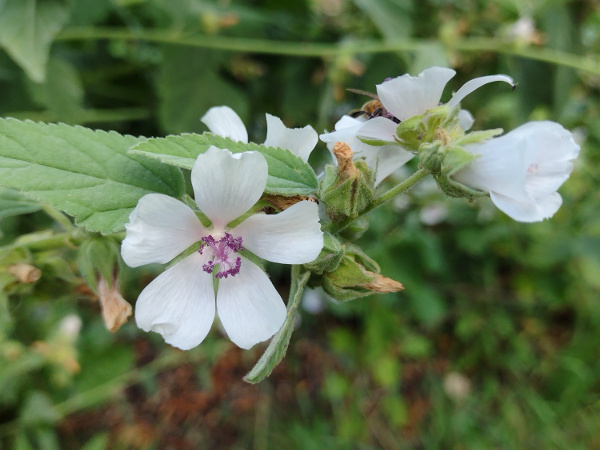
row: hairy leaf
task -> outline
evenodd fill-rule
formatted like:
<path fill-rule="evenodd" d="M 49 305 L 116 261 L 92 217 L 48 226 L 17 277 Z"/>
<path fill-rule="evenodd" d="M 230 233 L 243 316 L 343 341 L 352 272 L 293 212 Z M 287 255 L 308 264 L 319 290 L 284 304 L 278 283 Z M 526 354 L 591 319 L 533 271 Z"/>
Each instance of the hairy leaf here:
<path fill-rule="evenodd" d="M 129 136 L 123 136 L 115 132 L 96 131 L 76 126 L 23 122 L 13 119 L 0 119 L 0 185 L 19 190 L 27 196 L 50 205 L 75 217 L 77 223 L 90 230 L 106 234 L 122 230 L 131 211 L 143 195 L 154 192 L 180 197 L 183 193 L 183 178 L 178 170 L 138 156 L 127 154 L 127 149 L 142 139 Z"/>
<path fill-rule="evenodd" d="M 198 155 L 207 151 L 211 145 L 229 150 L 233 153 L 239 153 L 247 151 L 258 151 L 265 157 L 269 168 L 269 175 L 265 192 L 278 195 L 306 195 L 314 193 L 317 189 L 318 185 L 316 177 L 311 167 L 300 158 L 288 150 L 279 148 L 267 147 L 253 143 L 247 144 L 207 133 L 201 135 L 193 134 L 186 134 L 161 138 L 150 139 L 137 145 L 130 150 L 131 154 L 143 155 L 182 168 L 191 169 Z"/>

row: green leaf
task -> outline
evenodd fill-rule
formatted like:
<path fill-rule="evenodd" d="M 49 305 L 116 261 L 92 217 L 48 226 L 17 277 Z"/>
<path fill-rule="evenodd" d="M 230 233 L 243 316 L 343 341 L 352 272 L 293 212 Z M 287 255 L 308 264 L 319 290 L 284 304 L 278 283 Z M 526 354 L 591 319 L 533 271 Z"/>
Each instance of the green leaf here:
<path fill-rule="evenodd" d="M 60 0 L 4 0 L 0 5 L 0 44 L 13 59 L 18 64 L 22 67 L 30 79 L 37 82 L 44 82 L 46 75 L 46 65 L 53 37 L 59 32 L 67 20 L 69 13 L 68 3 Z"/>
<path fill-rule="evenodd" d="M 42 208 L 41 204 L 35 201 L 28 199 L 18 192 L 13 190 L 0 187 L 0 220 L 6 217 L 36 212 Z"/>
<path fill-rule="evenodd" d="M 84 90 L 77 70 L 68 62 L 60 59 L 52 58 L 48 65 L 47 77 L 44 83 L 30 83 L 29 89 L 35 101 L 48 110 L 54 113 L 56 120 L 72 124 L 81 123 L 82 119 Z"/>
<path fill-rule="evenodd" d="M 199 132 L 207 129 L 199 120 L 211 106 L 228 105 L 238 113 L 243 119 L 246 115 L 248 107 L 246 98 L 239 89 L 219 76 L 222 62 L 227 61 L 222 53 L 199 49 L 193 49 L 182 47 L 165 46 L 163 59 L 160 74 L 157 81 L 157 88 L 161 101 L 159 109 L 159 115 L 162 127 L 167 133 Z"/>
<path fill-rule="evenodd" d="M 249 373 L 244 377 L 244 381 L 254 384 L 258 383 L 270 375 L 273 370 L 281 361 L 286 354 L 294 327 L 296 322 L 297 312 L 302 296 L 305 287 L 310 277 L 310 272 L 304 272 L 298 276 L 293 284 L 288 303 L 286 320 L 279 331 L 275 334 L 264 353 Z M 299 266 L 294 266 L 292 270 L 299 271 Z"/>
<path fill-rule="evenodd" d="M 75 217 L 77 223 L 91 231 L 107 234 L 122 230 L 132 210 L 143 195 L 154 191 L 179 198 L 183 193 L 183 178 L 179 170 L 127 153 L 127 149 L 142 139 L 129 136 L 123 136 L 115 132 L 96 131 L 76 126 L 23 122 L 13 119 L 0 119 L 0 185 L 22 191 L 26 196 L 48 204 Z"/>
<path fill-rule="evenodd" d="M 289 150 L 265 146 L 252 143 L 247 144 L 208 133 L 200 134 L 187 134 L 150 139 L 133 146 L 129 153 L 140 155 L 159 160 L 164 163 L 187 169 L 192 168 L 199 154 L 206 152 L 211 145 L 229 150 L 233 153 L 239 153 L 249 151 L 258 151 L 264 156 L 268 164 L 269 174 L 265 191 L 270 194 L 293 196 L 294 195 L 308 195 L 316 192 L 318 185 L 316 177 L 312 168 Z"/>

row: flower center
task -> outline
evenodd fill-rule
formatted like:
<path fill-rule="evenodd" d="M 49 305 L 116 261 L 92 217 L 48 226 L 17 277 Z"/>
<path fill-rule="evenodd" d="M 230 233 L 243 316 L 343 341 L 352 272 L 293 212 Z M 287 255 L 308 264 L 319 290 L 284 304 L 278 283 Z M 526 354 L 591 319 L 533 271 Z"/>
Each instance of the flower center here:
<path fill-rule="evenodd" d="M 219 271 L 214 275 L 218 278 L 227 278 L 229 275 L 234 276 L 239 272 L 241 265 L 241 258 L 234 254 L 245 250 L 242 245 L 242 237 L 235 238 L 227 232 L 221 239 L 217 240 L 211 235 L 206 236 L 201 238 L 201 246 L 198 251 L 201 255 L 205 251 L 212 253 L 212 258 L 208 263 L 203 265 L 203 270 L 208 273 L 213 273 L 215 265 L 219 265 Z"/>

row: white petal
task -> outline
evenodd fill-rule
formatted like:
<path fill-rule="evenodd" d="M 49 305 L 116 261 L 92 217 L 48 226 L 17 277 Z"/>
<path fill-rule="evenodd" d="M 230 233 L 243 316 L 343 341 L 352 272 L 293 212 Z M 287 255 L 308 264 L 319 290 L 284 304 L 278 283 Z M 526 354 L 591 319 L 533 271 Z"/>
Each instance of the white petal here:
<path fill-rule="evenodd" d="M 334 144 L 337 142 L 344 142 L 351 146 L 350 142 L 356 140 L 356 134 L 366 122 L 362 120 L 348 116 L 344 116 L 335 124 L 335 131 L 322 134 L 319 136 L 322 141 L 328 144 Z"/>
<path fill-rule="evenodd" d="M 202 255 L 195 253 L 180 261 L 153 280 L 141 293 L 135 305 L 135 317 L 138 326 L 146 331 L 153 331 L 161 334 L 167 343 L 184 350 L 190 349 L 197 346 L 203 341 L 210 329 L 215 315 L 215 301 L 212 276 L 202 271 L 202 264 L 206 262 Z"/>
<path fill-rule="evenodd" d="M 357 134 L 360 137 L 372 140 L 379 140 L 391 142 L 395 142 L 396 131 L 398 124 L 391 120 L 383 117 L 376 117 L 366 122 L 360 129 Z"/>
<path fill-rule="evenodd" d="M 376 170 L 376 175 L 375 186 L 377 186 L 386 178 L 408 162 L 411 158 L 412 159 L 415 155 L 399 146 L 384 146 L 380 147 L 377 155 Z"/>
<path fill-rule="evenodd" d="M 248 143 L 248 136 L 247 131 L 240 117 L 228 106 L 211 107 L 204 116 L 200 119 L 209 129 L 211 133 L 245 143 Z"/>
<path fill-rule="evenodd" d="M 559 194 L 555 192 L 550 194 L 543 198 L 539 198 L 534 202 L 529 201 L 525 202 L 520 202 L 515 199 L 492 192 L 490 195 L 492 202 L 503 212 L 516 221 L 529 223 L 543 220 L 552 217 L 562 204 L 562 200 Z"/>
<path fill-rule="evenodd" d="M 476 78 L 471 80 L 466 83 L 455 93 L 447 104 L 451 109 L 458 105 L 465 97 L 477 89 L 484 85 L 492 82 L 501 81 L 505 82 L 509 84 L 514 87 L 514 82 L 512 78 L 508 76 L 504 75 L 490 75 Z"/>
<path fill-rule="evenodd" d="M 260 214 L 253 215 L 237 226 L 230 232 L 235 236 L 241 236 L 243 246 L 261 258 L 278 263 L 291 264 L 301 264 L 313 261 L 319 254 L 323 246 L 323 234 L 320 228 L 317 203 L 302 201 L 295 204 L 281 213 L 272 215 Z"/>
<path fill-rule="evenodd" d="M 238 346 L 245 349 L 249 349 L 257 343 L 272 337 L 281 327 L 286 317 L 286 308 L 280 296 L 267 276 L 260 268 L 247 259 L 242 257 L 242 264 L 240 272 L 236 276 L 220 279 L 217 297 L 217 304 L 218 316 L 230 339 Z"/>
<path fill-rule="evenodd" d="M 130 221 L 126 226 L 127 233 L 122 245 L 121 252 L 124 262 L 132 268 L 151 263 L 165 263 L 171 260 L 200 239 L 206 232 L 195 213 L 186 205 L 171 197 L 161 194 L 148 194 L 140 199 L 137 206 L 130 215 Z"/>
<path fill-rule="evenodd" d="M 462 109 L 458 112 L 459 127 L 460 125 L 463 129 L 465 131 L 469 130 L 473 125 L 474 123 L 474 119 L 472 115 L 469 111 Z"/>
<path fill-rule="evenodd" d="M 466 151 L 482 155 L 452 177 L 468 186 L 489 192 L 493 202 L 503 211 L 516 220 L 526 222 L 538 221 L 552 216 L 560 206 L 562 201 L 556 190 L 568 177 L 572 169 L 571 160 L 577 156 L 579 147 L 572 138 L 571 134 L 560 125 L 552 122 L 530 122 L 502 136 L 483 143 L 464 146 Z"/>
<path fill-rule="evenodd" d="M 438 106 L 445 86 L 450 79 L 457 73 L 452 69 L 437 67 L 433 67 L 423 71 L 416 78 L 406 74 L 378 85 L 377 90 L 379 98 L 386 109 L 396 117 L 401 120 L 405 120 L 416 115 L 423 114 L 428 109 Z"/>
<path fill-rule="evenodd" d="M 195 200 L 201 210 L 211 221 L 215 229 L 223 230 L 227 224 L 246 212 L 260 199 L 266 185 L 268 174 L 267 162 L 259 152 L 247 152 L 233 155 L 229 150 L 221 149 L 212 146 L 205 153 L 200 155 L 195 163 L 191 173 L 191 182 L 194 190 Z"/>
<path fill-rule="evenodd" d="M 310 154 L 318 142 L 318 136 L 315 130 L 309 124 L 303 128 L 295 128 L 293 129 L 287 128 L 279 118 L 266 113 L 267 127 L 267 135 L 264 144 L 266 146 L 277 147 L 290 150 L 291 152 L 300 157 L 303 161 L 307 162 Z"/>

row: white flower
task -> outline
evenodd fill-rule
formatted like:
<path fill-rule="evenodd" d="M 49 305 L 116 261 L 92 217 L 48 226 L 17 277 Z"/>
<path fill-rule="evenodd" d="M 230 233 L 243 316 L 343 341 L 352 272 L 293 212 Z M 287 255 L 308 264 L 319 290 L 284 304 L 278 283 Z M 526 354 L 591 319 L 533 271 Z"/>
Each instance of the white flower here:
<path fill-rule="evenodd" d="M 577 157 L 580 148 L 575 142 L 570 132 L 557 123 L 546 121 L 527 123 L 501 137 L 494 138 L 488 141 L 464 146 L 465 150 L 472 154 L 482 155 L 452 176 L 455 180 L 467 186 L 490 193 L 491 200 L 502 211 L 517 221 L 526 222 L 540 221 L 553 215 L 560 207 L 562 199 L 556 191 L 569 176 L 573 167 L 571 161 Z"/>
<path fill-rule="evenodd" d="M 263 145 L 271 147 L 277 147 L 289 150 L 304 161 L 307 162 L 310 154 L 318 142 L 318 136 L 315 130 L 309 124 L 303 128 L 297 128 L 291 129 L 286 127 L 278 117 L 266 113 L 267 127 L 267 134 L 266 139 Z M 210 129 L 211 133 L 245 143 L 248 143 L 248 136 L 247 131 L 240 117 L 228 106 L 211 107 L 200 120 Z"/>
<path fill-rule="evenodd" d="M 397 145 L 383 146 L 371 146 L 361 141 L 358 137 L 395 143 L 396 129 L 399 121 L 404 121 L 412 117 L 426 113 L 429 109 L 439 106 L 441 97 L 446 84 L 457 73 L 452 69 L 437 67 L 432 67 L 423 71 L 416 78 L 407 74 L 385 81 L 377 86 L 377 94 L 381 103 L 387 112 L 385 116 L 368 119 L 353 119 L 347 115 L 337 123 L 335 132 L 323 134 L 319 137 L 326 143 L 333 143 L 340 141 L 347 143 L 356 154 L 366 158 L 371 167 L 377 170 L 376 184 L 410 160 L 414 155 Z M 478 88 L 490 82 L 501 81 L 513 84 L 513 79 L 505 75 L 491 75 L 473 79 L 465 84 L 455 93 L 447 104 L 451 109 L 457 106 L 463 98 Z M 465 130 L 471 129 L 473 118 L 468 111 L 460 109 L 458 117 L 460 126 Z"/>
<path fill-rule="evenodd" d="M 212 221 L 210 226 L 204 227 L 194 211 L 182 202 L 162 194 L 149 194 L 141 198 L 131 215 L 122 249 L 123 260 L 131 267 L 152 263 L 167 263 L 194 244 L 201 242 L 201 248 L 170 267 L 143 290 L 136 303 L 135 316 L 139 328 L 160 333 L 168 343 L 185 350 L 199 345 L 210 330 L 216 311 L 230 339 L 238 346 L 246 349 L 272 336 L 283 324 L 286 314 L 284 303 L 265 273 L 241 252 L 246 249 L 261 258 L 278 263 L 299 264 L 310 262 L 317 257 L 323 245 L 316 204 L 305 200 L 276 215 L 254 214 L 232 228 L 228 224 L 248 211 L 260 199 L 266 185 L 268 169 L 264 156 L 257 152 L 233 154 L 227 150 L 211 147 L 206 153 L 199 156 L 191 172 L 191 180 L 198 208 Z M 218 288 L 215 296 L 214 281 L 218 278 Z"/>

